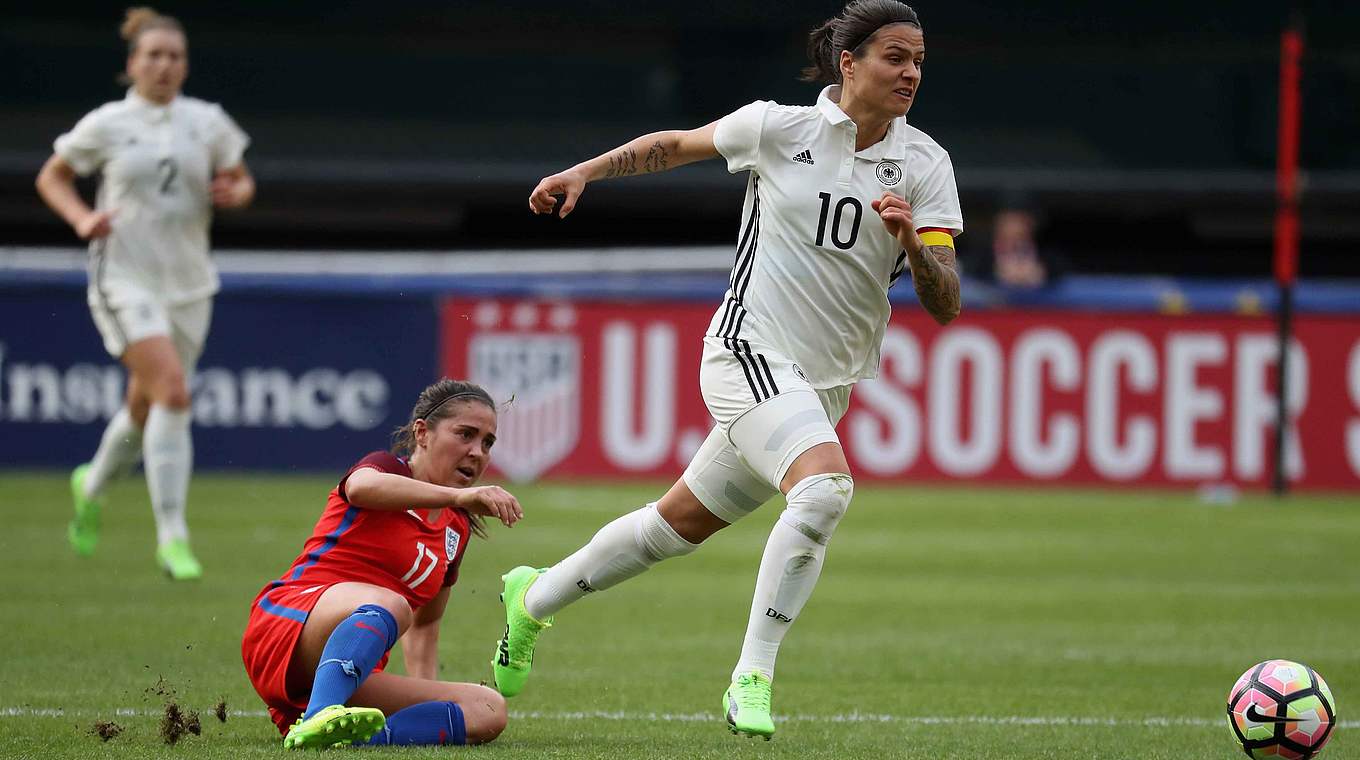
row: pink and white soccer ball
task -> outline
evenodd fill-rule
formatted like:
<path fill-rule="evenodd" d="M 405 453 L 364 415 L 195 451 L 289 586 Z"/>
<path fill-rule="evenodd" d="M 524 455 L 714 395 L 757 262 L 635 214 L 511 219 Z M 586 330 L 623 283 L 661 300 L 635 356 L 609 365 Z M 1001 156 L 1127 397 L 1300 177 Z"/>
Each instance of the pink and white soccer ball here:
<path fill-rule="evenodd" d="M 1328 686 L 1319 674 L 1304 664 L 1287 660 L 1269 660 L 1253 666 L 1238 679 L 1228 696 L 1227 712 L 1231 728 L 1247 755 L 1254 758 L 1270 758 L 1278 760 L 1308 760 L 1320 752 L 1331 736 L 1337 723 L 1334 699 Z"/>

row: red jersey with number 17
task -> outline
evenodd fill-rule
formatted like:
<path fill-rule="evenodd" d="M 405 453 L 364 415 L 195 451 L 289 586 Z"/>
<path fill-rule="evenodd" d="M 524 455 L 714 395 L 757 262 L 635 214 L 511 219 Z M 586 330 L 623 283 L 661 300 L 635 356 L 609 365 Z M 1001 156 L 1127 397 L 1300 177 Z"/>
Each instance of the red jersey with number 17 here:
<path fill-rule="evenodd" d="M 287 572 L 261 590 L 255 601 L 277 587 L 318 587 L 340 582 L 364 582 L 384 587 L 402 595 L 414 610 L 430 602 L 442 587 L 454 585 L 470 534 L 469 517 L 462 509 L 373 510 L 354 506 L 346 499 L 345 484 L 350 474 L 365 467 L 410 478 L 413 474 L 406 461 L 390 453 L 376 450 L 354 464 L 329 495 L 327 505 L 304 548 Z"/>

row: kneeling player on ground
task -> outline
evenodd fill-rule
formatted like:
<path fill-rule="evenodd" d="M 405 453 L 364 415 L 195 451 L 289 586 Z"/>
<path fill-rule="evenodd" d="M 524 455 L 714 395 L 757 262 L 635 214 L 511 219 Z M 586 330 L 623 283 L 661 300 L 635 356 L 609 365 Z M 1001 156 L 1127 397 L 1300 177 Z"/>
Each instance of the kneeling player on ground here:
<path fill-rule="evenodd" d="M 437 681 L 437 647 L 440 622 L 471 532 L 484 535 L 481 516 L 494 517 L 509 527 L 523 516 L 516 498 L 497 486 L 474 486 L 488 464 L 498 422 L 494 402 L 484 389 L 471 383 L 444 379 L 423 390 L 407 425 L 398 431 L 394 453 L 372 452 L 357 462 L 331 492 L 327 506 L 302 552 L 284 575 L 268 584 L 254 600 L 241 651 L 249 677 L 290 748 L 326 747 L 350 744 L 476 744 L 494 740 L 507 724 L 502 695 L 482 685 Z M 383 672 L 390 649 L 401 638 L 409 677 Z"/>

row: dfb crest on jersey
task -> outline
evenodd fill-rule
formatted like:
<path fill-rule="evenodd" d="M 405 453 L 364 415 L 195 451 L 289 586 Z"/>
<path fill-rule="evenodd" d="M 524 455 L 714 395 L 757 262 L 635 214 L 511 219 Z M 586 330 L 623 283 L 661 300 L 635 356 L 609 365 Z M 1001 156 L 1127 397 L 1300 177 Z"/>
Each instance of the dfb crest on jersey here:
<path fill-rule="evenodd" d="M 886 187 L 892 187 L 896 185 L 901 181 L 903 173 L 899 165 L 893 161 L 889 160 L 883 160 L 876 167 L 875 174 L 880 183 Z"/>
<path fill-rule="evenodd" d="M 461 537 L 459 532 L 450 527 L 446 527 L 445 540 L 445 545 L 447 561 L 451 563 L 456 557 Z"/>
<path fill-rule="evenodd" d="M 498 416 L 494 465 L 516 482 L 531 480 L 557 464 L 573 451 L 579 436 L 580 378 L 580 344 L 576 335 L 550 332 L 513 332 L 489 331 L 474 335 L 468 345 L 468 378 L 483 386 L 502 404 Z"/>

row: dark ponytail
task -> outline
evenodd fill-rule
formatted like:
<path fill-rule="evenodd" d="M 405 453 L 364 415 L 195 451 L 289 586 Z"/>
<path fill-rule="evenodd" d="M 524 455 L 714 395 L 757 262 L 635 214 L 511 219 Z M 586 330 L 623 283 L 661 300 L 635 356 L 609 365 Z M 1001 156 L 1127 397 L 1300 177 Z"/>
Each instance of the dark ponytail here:
<path fill-rule="evenodd" d="M 897 0 L 852 0 L 839 15 L 829 19 L 809 32 L 807 51 L 811 65 L 803 69 L 800 79 L 807 82 L 822 82 L 837 84 L 841 82 L 839 60 L 841 51 L 850 50 L 856 59 L 862 57 L 865 47 L 879 29 L 889 24 L 906 23 L 921 28 L 918 16 L 911 7 Z"/>
<path fill-rule="evenodd" d="M 460 404 L 470 402 L 483 404 L 495 413 L 496 404 L 488 392 L 478 384 L 444 378 L 427 387 L 421 392 L 406 424 L 394 429 L 391 453 L 408 458 L 415 447 L 414 426 L 415 420 L 424 420 L 428 426 L 432 427 L 442 420 L 454 415 Z M 488 537 L 483 518 L 478 515 L 469 515 L 470 527 L 475 534 L 483 538 Z"/>

